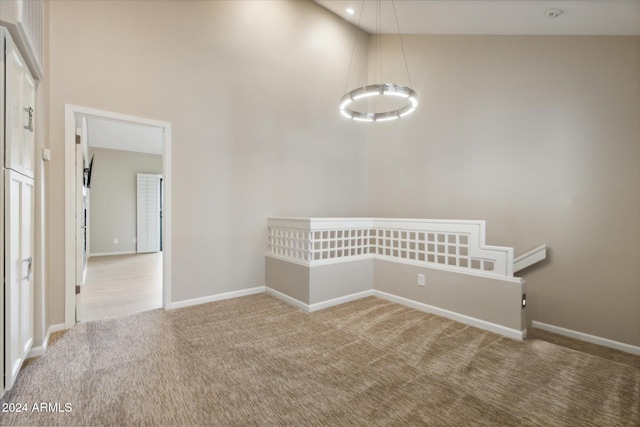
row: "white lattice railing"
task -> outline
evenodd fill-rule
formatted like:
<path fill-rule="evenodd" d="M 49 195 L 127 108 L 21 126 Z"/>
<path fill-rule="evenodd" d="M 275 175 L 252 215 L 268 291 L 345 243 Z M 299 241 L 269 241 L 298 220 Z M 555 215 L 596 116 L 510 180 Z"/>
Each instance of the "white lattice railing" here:
<path fill-rule="evenodd" d="M 439 268 L 452 269 L 468 273 L 512 278 L 514 265 L 513 248 L 485 245 L 485 221 L 404 219 L 344 218 L 269 218 L 268 223 L 268 244 L 267 255 L 308 266 L 318 265 L 372 257 Z"/>

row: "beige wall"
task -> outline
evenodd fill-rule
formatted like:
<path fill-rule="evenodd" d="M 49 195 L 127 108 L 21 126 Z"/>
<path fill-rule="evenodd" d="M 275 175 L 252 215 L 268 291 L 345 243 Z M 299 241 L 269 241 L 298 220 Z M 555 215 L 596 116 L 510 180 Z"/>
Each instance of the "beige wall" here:
<path fill-rule="evenodd" d="M 374 260 L 370 259 L 360 260 L 340 263 L 330 264 L 314 267 L 309 269 L 309 304 L 311 305 L 349 296 L 373 289 L 373 266 Z"/>
<path fill-rule="evenodd" d="M 269 215 L 356 216 L 487 219 L 489 244 L 515 246 L 517 255 L 543 242 L 550 246 L 549 261 L 523 272 L 528 284 L 531 319 L 640 346 L 640 339 L 640 121 L 640 37 L 408 36 L 404 39 L 413 82 L 422 106 L 406 120 L 357 127 L 336 114 L 336 99 L 341 97 L 353 40 L 353 28 L 312 2 L 296 1 L 183 2 L 51 2 L 50 144 L 55 156 L 49 170 L 49 286 L 51 323 L 62 323 L 64 302 L 63 221 L 63 134 L 64 102 L 171 122 L 173 127 L 173 301 L 264 285 L 265 220 Z M 390 37 L 384 55 L 387 79 L 404 70 Z M 357 49 L 356 74 L 365 73 L 366 50 Z"/>
<path fill-rule="evenodd" d="M 172 122 L 173 228 L 172 268 L 173 302 L 264 285 L 264 257 L 266 242 L 266 217 L 281 215 L 320 216 L 357 216 L 366 214 L 366 129 L 347 122 L 338 114 L 337 101 L 342 94 L 354 40 L 353 27 L 311 1 L 148 1 L 126 2 L 100 1 L 51 1 L 51 145 L 54 151 L 49 184 L 51 261 L 50 284 L 53 324 L 64 321 L 64 218 L 64 103 Z M 366 74 L 366 38 L 361 38 L 352 73 Z"/>
<path fill-rule="evenodd" d="M 475 276 L 433 268 L 428 268 L 396 262 L 376 259 L 373 270 L 373 289 L 449 311 L 510 329 L 510 333 L 518 333 L 526 329 L 526 309 L 521 307 L 522 295 L 525 291 L 525 284 L 495 278 Z M 425 286 L 417 286 L 417 274 L 425 274 Z"/>
<path fill-rule="evenodd" d="M 137 188 L 137 173 L 162 174 L 162 155 L 98 148 L 90 148 L 89 156 L 94 159 L 90 192 L 90 254 L 112 253 L 119 252 L 136 252 L 136 244 L 133 240 L 136 236 Z M 114 244 L 114 238 L 118 238 L 118 244 Z"/>
<path fill-rule="evenodd" d="M 297 300 L 305 304 L 310 304 L 310 268 L 308 267 L 270 257 L 265 257 L 265 285 L 270 288 Z"/>
<path fill-rule="evenodd" d="M 487 243 L 514 247 L 517 255 L 545 242 L 549 247 L 549 261 L 521 273 L 526 278 L 530 319 L 640 346 L 640 139 L 640 37 L 456 36 L 406 36 L 404 40 L 413 83 L 420 99 L 420 108 L 405 120 L 376 125 L 369 139 L 368 215 L 376 217 L 401 217 L 487 220 Z M 403 64 L 391 51 L 384 50 L 385 63 Z M 384 46 L 392 47 L 393 38 L 386 38 Z M 403 78 L 403 68 L 395 70 Z"/>

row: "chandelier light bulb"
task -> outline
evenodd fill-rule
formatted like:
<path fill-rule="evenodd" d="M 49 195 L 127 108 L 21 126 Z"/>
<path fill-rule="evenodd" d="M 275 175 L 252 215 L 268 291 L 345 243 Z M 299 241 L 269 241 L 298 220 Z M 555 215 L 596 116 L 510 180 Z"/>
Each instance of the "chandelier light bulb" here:
<path fill-rule="evenodd" d="M 373 122 L 376 121 L 388 121 L 403 117 L 413 112 L 418 104 L 416 93 L 410 87 L 394 84 L 375 84 L 357 88 L 349 92 L 342 97 L 340 105 L 340 112 L 344 117 L 359 121 Z M 409 103 L 398 109 L 376 113 L 358 111 L 348 108 L 353 101 L 373 96 L 394 96 L 406 99 Z"/>
<path fill-rule="evenodd" d="M 340 101 L 339 111 L 343 116 L 352 120 L 370 122 L 395 120 L 412 113 L 418 105 L 416 92 L 409 86 L 391 83 L 385 83 L 383 84 L 372 84 L 354 89 L 344 94 Z M 400 108 L 382 112 L 374 112 L 358 111 L 350 107 L 353 101 L 374 96 L 391 96 L 404 99 L 408 102 Z M 412 85 L 407 63 L 394 0 L 391 0 L 396 26 L 406 73 L 409 85 Z M 360 9 L 360 17 L 356 26 L 357 29 L 355 37 L 354 44 L 347 74 L 347 81 L 348 83 L 357 43 L 359 30 L 364 8 L 364 0 Z M 377 29 L 376 34 L 382 34 L 382 22 L 380 15 L 380 0 L 377 0 L 376 15 Z M 384 81 L 382 78 L 382 50 L 379 49 L 380 59 L 376 58 L 376 62 L 380 67 L 380 80 Z M 349 6 L 347 13 L 354 14 L 355 10 Z M 373 78 L 377 79 L 377 68 Z M 345 83 L 345 92 L 347 88 L 347 83 Z M 381 41 L 379 41 L 379 46 L 381 49 Z"/>

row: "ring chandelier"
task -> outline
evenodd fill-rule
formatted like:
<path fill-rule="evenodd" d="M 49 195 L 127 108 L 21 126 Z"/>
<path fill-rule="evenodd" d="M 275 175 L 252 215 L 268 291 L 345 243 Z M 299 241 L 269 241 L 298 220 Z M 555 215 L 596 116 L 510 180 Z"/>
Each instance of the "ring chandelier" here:
<path fill-rule="evenodd" d="M 365 121 L 369 122 L 376 121 L 385 121 L 397 119 L 405 116 L 413 112 L 418 104 L 416 92 L 408 86 L 387 83 L 369 85 L 355 89 L 345 94 L 340 101 L 340 113 L 346 117 L 358 121 Z M 407 103 L 401 108 L 389 111 L 375 113 L 358 111 L 348 108 L 353 101 L 374 96 L 393 96 L 407 99 Z"/>
<path fill-rule="evenodd" d="M 381 83 L 362 86 L 345 93 L 340 100 L 340 113 L 345 117 L 353 120 L 367 122 L 376 122 L 394 120 L 410 114 L 415 110 L 418 104 L 416 92 L 411 87 L 399 84 L 389 83 Z M 376 97 L 379 96 L 393 96 L 406 99 L 406 103 L 401 108 L 380 112 L 359 111 L 349 107 L 353 102 L 363 98 Z M 381 36 L 382 32 L 381 9 L 381 2 L 377 0 L 376 5 L 376 31 L 379 35 L 377 40 L 376 57 L 374 68 L 374 80 L 379 67 L 381 81 L 382 79 L 382 45 Z M 410 86 L 411 84 L 406 57 L 395 6 L 395 1 L 391 0 L 399 40 L 406 73 Z M 360 16 L 356 28 L 356 34 L 347 76 L 348 82 L 356 46 L 365 3 L 363 0 L 360 6 Z M 347 86 L 345 82 L 345 92 Z"/>

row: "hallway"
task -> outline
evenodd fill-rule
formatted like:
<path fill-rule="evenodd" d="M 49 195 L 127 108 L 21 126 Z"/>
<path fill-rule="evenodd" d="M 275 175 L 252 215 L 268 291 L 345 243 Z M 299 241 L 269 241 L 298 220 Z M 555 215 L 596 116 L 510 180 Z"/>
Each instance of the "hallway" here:
<path fill-rule="evenodd" d="M 94 257 L 88 260 L 87 275 L 85 283 L 82 287 L 79 302 L 80 321 L 84 322 L 128 315 L 162 307 L 162 252 L 155 253 Z"/>

